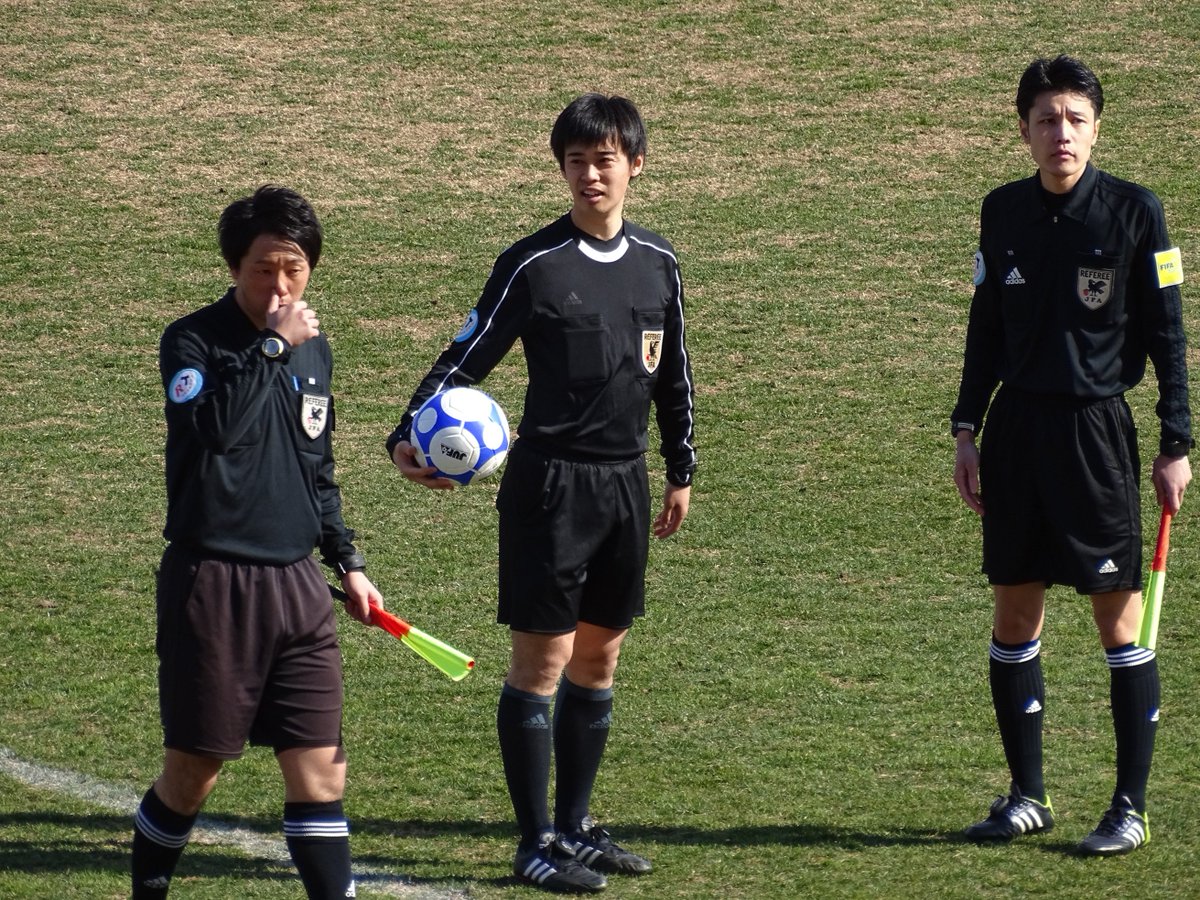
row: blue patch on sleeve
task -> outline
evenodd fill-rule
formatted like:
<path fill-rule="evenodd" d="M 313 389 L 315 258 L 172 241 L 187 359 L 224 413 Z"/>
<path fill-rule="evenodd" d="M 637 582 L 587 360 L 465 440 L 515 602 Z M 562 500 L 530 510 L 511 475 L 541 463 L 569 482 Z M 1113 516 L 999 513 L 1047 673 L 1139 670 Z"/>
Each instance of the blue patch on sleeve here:
<path fill-rule="evenodd" d="M 167 398 L 174 403 L 184 403 L 196 397 L 202 389 L 204 380 L 201 372 L 194 368 L 185 368 L 176 373 L 171 380 L 167 389 Z"/>
<path fill-rule="evenodd" d="M 456 343 L 465 341 L 471 337 L 476 331 L 479 321 L 479 315 L 477 309 L 473 308 L 468 314 L 461 328 L 453 340 Z"/>

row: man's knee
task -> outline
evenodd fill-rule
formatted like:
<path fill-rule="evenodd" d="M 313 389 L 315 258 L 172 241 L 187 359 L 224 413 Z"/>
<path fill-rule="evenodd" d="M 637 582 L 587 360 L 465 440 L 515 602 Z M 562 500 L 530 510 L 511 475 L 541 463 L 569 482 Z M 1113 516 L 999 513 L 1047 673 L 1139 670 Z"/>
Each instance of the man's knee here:
<path fill-rule="evenodd" d="M 1045 586 L 1038 582 L 1016 585 L 993 585 L 995 605 L 993 630 L 996 638 L 1004 643 L 1013 644 L 1022 643 L 1035 639 L 1040 635 L 1044 618 Z"/>
<path fill-rule="evenodd" d="M 193 815 L 199 811 L 215 784 L 223 764 L 222 760 L 197 755 L 181 751 L 168 749 L 165 754 L 163 772 L 154 784 L 154 789 L 159 798 L 169 809 L 182 815 Z"/>
<path fill-rule="evenodd" d="M 567 675 L 576 686 L 592 689 L 601 689 L 611 687 L 614 679 L 622 643 L 628 629 L 611 629 L 581 623 L 574 646 L 574 653 L 566 667 Z"/>
<path fill-rule="evenodd" d="M 285 783 L 285 801 L 290 802 L 303 802 L 326 803 L 342 799 L 345 787 L 346 759 L 344 748 L 336 747 L 294 748 L 277 752 L 277 758 Z"/>

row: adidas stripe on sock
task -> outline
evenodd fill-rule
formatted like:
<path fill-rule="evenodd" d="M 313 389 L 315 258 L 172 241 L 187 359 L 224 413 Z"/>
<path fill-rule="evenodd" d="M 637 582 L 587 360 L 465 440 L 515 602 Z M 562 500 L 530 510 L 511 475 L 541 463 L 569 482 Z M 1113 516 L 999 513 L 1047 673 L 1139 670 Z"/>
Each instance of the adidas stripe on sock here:
<path fill-rule="evenodd" d="M 1131 644 L 1105 650 L 1106 659 L 1110 672 L 1110 699 L 1116 743 L 1116 786 L 1113 798 L 1127 797 L 1137 812 L 1144 813 L 1146 806 L 1146 793 L 1159 718 L 1160 680 L 1154 651 Z"/>
<path fill-rule="evenodd" d="M 342 800 L 326 802 L 288 802 L 284 804 L 283 830 L 288 848 L 309 898 L 342 898 L 355 896 L 355 887 L 352 875 L 349 842 L 349 827 L 344 814 Z"/>
<path fill-rule="evenodd" d="M 1041 802 L 1045 801 L 1042 736 L 1044 717 L 1045 695 L 1041 664 L 1039 639 L 1015 645 L 1002 643 L 993 636 L 989 649 L 989 680 L 997 722 L 1012 780 L 1023 795 Z"/>
<path fill-rule="evenodd" d="M 188 842 L 196 816 L 176 813 L 165 805 L 151 786 L 144 796 L 135 815 L 133 845 L 131 861 L 132 896 L 136 900 L 154 900 L 165 897 L 179 859 Z"/>

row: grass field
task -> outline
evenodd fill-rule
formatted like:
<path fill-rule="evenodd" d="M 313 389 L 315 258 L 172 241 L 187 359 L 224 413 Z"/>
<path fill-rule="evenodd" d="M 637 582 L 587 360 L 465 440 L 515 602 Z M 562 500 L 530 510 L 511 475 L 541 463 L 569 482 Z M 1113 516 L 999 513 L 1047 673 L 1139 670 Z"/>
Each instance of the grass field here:
<path fill-rule="evenodd" d="M 222 207 L 268 179 L 309 195 L 327 226 L 327 248 L 308 294 L 335 346 L 339 422 L 336 449 L 348 518 L 394 611 L 478 657 L 476 674 L 454 685 L 384 635 L 342 618 L 353 847 L 359 867 L 405 875 L 433 895 L 529 896 L 509 878 L 514 828 L 495 745 L 493 709 L 506 664 L 507 635 L 494 623 L 495 483 L 439 495 L 403 483 L 381 448 L 418 379 L 471 306 L 497 252 L 568 205 L 546 141 L 554 115 L 574 95 L 589 88 L 631 95 L 649 122 L 651 151 L 626 213 L 675 242 L 684 269 L 698 398 L 700 469 L 684 532 L 652 548 L 648 615 L 625 646 L 612 742 L 596 791 L 595 814 L 658 864 L 650 878 L 612 881 L 610 897 L 1200 897 L 1198 530 L 1187 503 L 1175 527 L 1160 650 L 1165 705 L 1151 787 L 1152 844 L 1128 860 L 1082 861 L 1069 852 L 1106 807 L 1113 781 L 1108 679 L 1086 605 L 1061 589 L 1052 595 L 1043 647 L 1047 685 L 1047 773 L 1060 828 L 1006 849 L 970 847 L 954 837 L 1007 784 L 985 677 L 991 600 L 978 570 L 979 525 L 954 492 L 947 419 L 957 385 L 980 200 L 992 186 L 1032 171 L 1017 136 L 1012 97 L 1020 70 L 1036 55 L 1072 51 L 1098 69 L 1108 99 L 1096 162 L 1159 193 L 1188 267 L 1200 266 L 1200 8 L 1191 3 L 970 0 L 522 2 L 0 0 L 0 624 L 0 745 L 18 759 L 138 797 L 161 763 L 155 685 L 153 575 L 162 546 L 162 402 L 155 355 L 162 327 L 225 290 L 213 226 Z M 125 892 L 130 816 L 76 795 L 0 774 L 0 897 L 120 898 Z M 280 862 L 216 842 L 188 850 L 172 897 L 298 897 L 301 888 Z M 205 812 L 216 822 L 277 840 L 282 795 L 271 755 L 257 750 L 227 769 Z M 520 409 L 522 366 L 514 356 L 486 384 L 512 414 Z M 1131 394 L 1148 460 L 1157 440 L 1153 379 Z M 1184 285 L 1189 332 L 1199 334 L 1194 288 Z"/>

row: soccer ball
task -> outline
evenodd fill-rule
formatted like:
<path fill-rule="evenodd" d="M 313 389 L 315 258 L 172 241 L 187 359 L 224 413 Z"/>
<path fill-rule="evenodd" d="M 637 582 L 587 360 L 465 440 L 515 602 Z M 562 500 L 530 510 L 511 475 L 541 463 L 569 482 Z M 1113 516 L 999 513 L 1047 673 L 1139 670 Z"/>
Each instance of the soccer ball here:
<path fill-rule="evenodd" d="M 416 460 L 421 466 L 435 466 L 439 474 L 465 485 L 488 477 L 501 466 L 508 452 L 510 441 L 508 422 L 502 408 L 487 394 L 473 388 L 457 387 L 439 392 L 424 402 L 413 416 L 410 443 L 417 449 Z"/>

